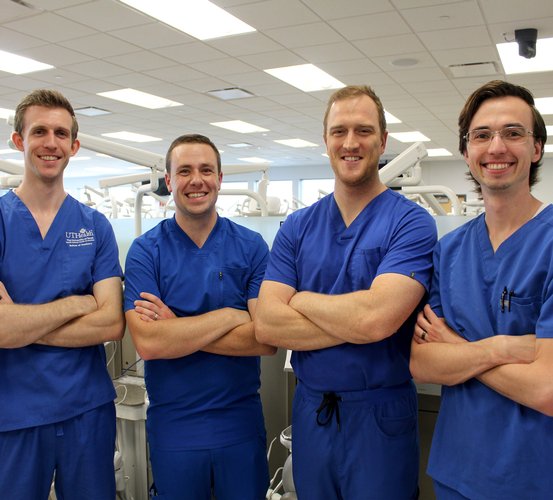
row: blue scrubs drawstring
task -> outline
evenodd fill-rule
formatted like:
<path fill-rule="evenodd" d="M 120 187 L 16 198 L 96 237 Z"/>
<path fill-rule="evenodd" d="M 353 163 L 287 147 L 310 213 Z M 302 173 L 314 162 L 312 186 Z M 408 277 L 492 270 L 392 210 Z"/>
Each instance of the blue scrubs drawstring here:
<path fill-rule="evenodd" d="M 334 392 L 327 392 L 323 394 L 323 399 L 316 411 L 317 415 L 316 421 L 319 426 L 324 426 L 328 424 L 332 419 L 333 415 L 335 415 L 338 429 L 340 432 L 340 414 L 339 407 L 338 403 L 343 399 Z M 321 413 L 326 409 L 325 415 L 321 419 Z"/>

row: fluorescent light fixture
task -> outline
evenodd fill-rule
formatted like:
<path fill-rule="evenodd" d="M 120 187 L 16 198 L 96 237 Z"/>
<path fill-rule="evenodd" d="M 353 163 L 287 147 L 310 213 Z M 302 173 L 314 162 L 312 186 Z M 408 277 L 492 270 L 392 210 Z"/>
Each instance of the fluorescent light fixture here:
<path fill-rule="evenodd" d="M 444 148 L 437 148 L 435 149 L 427 149 L 428 156 L 431 157 L 439 157 L 452 156 L 452 153 L 448 150 Z"/>
<path fill-rule="evenodd" d="M 401 142 L 407 143 L 420 142 L 418 141 L 425 142 L 430 141 L 430 139 L 420 132 L 416 131 L 411 132 L 389 133 L 390 136 L 397 140 Z"/>
<path fill-rule="evenodd" d="M 12 110 L 4 108 L 0 108 L 0 118 L 4 119 L 8 119 L 10 116 L 14 116 L 15 114 L 15 110 Z"/>
<path fill-rule="evenodd" d="M 246 98 L 255 96 L 252 93 L 243 89 L 236 87 L 232 88 L 228 88 L 208 91 L 207 94 L 212 95 L 210 96 L 216 97 L 222 100 L 230 100 Z"/>
<path fill-rule="evenodd" d="M 550 136 L 548 135 L 553 135 L 553 125 L 551 126 L 546 126 L 547 135 Z"/>
<path fill-rule="evenodd" d="M 536 43 L 536 56 L 530 59 L 524 58 L 518 54 L 518 42 L 502 43 L 496 45 L 504 69 L 506 74 L 514 74 L 534 72 L 544 72 L 553 70 L 553 59 L 551 55 L 553 52 L 553 38 L 546 38 L 542 39 L 538 39 Z"/>
<path fill-rule="evenodd" d="M 127 141 L 143 143 L 141 142 L 149 142 L 160 141 L 163 139 L 159 138 L 140 134 L 124 131 L 120 131 L 122 132 L 108 133 L 101 134 L 102 136 L 112 138 L 119 139 Z"/>
<path fill-rule="evenodd" d="M 547 153 L 553 153 L 553 145 L 548 145 L 546 144 L 544 148 L 544 152 Z"/>
<path fill-rule="evenodd" d="M 97 95 L 139 106 L 150 109 L 156 109 L 182 106 L 182 103 L 180 103 L 157 96 L 130 88 L 120 89 L 120 90 L 97 93 Z"/>
<path fill-rule="evenodd" d="M 227 146 L 235 148 L 248 148 L 253 147 L 253 145 L 249 143 L 241 142 L 239 143 L 233 143 L 227 144 Z"/>
<path fill-rule="evenodd" d="M 54 68 L 54 66 L 47 64 L 28 58 L 7 52 L 0 50 L 0 70 L 17 75 L 30 73 Z"/>
<path fill-rule="evenodd" d="M 305 92 L 325 90 L 340 88 L 345 86 L 344 84 L 319 68 L 311 64 L 297 65 L 263 70 L 267 73 Z"/>
<path fill-rule="evenodd" d="M 547 97 L 543 98 L 536 98 L 535 101 L 535 105 L 538 110 L 541 114 L 553 114 L 553 97 Z"/>
<path fill-rule="evenodd" d="M 90 106 L 88 107 L 78 108 L 74 110 L 75 114 L 92 117 L 94 116 L 98 116 L 102 115 L 111 114 L 111 112 L 103 109 Z"/>
<path fill-rule="evenodd" d="M 0 152 L 0 154 L 4 155 L 5 154 L 9 154 L 22 153 L 18 150 L 10 149 L 1 149 Z"/>
<path fill-rule="evenodd" d="M 402 123 L 401 120 L 396 117 L 387 111 L 385 109 L 385 114 L 386 124 L 393 124 Z"/>
<path fill-rule="evenodd" d="M 259 163 L 263 164 L 272 163 L 272 161 L 265 159 L 257 157 L 246 157 L 242 158 L 238 158 L 239 160 L 244 161 L 251 163 L 259 164 Z"/>
<path fill-rule="evenodd" d="M 302 139 L 296 138 L 294 139 L 275 140 L 276 143 L 291 147 L 298 148 L 311 147 L 315 147 L 319 145 Z"/>
<path fill-rule="evenodd" d="M 240 120 L 232 120 L 230 121 L 218 122 L 214 122 L 210 123 L 211 125 L 223 128 L 229 130 L 241 133 L 246 133 L 265 132 L 269 130 Z"/>
<path fill-rule="evenodd" d="M 200 40 L 205 40 L 257 31 L 252 27 L 221 8 L 206 0 L 155 0 L 119 0 L 123 3 L 136 9 Z"/>

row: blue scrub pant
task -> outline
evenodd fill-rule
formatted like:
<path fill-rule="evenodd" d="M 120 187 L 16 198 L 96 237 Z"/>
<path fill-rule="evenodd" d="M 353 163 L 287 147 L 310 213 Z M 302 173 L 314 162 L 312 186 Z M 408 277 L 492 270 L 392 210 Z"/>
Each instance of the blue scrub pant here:
<path fill-rule="evenodd" d="M 55 492 L 58 500 L 106 500 L 115 498 L 114 454 L 115 444 L 115 408 L 113 402 L 61 422 L 14 431 L 0 432 L 0 497 L 12 500 L 44 500 L 48 498 L 53 477 L 55 472 Z"/>
<path fill-rule="evenodd" d="M 417 498 L 419 454 L 417 423 L 417 401 L 414 386 L 411 382 L 392 388 L 338 393 L 333 396 L 309 389 L 299 382 L 294 399 L 292 431 L 292 454 L 294 485 L 300 500 L 411 500 Z"/>
<path fill-rule="evenodd" d="M 464 496 L 455 490 L 439 482 L 434 480 L 433 480 L 434 490 L 437 500 L 469 500 L 469 498 Z"/>
<path fill-rule="evenodd" d="M 155 500 L 210 500 L 213 494 L 216 500 L 261 500 L 265 498 L 269 483 L 269 477 L 266 453 L 266 442 L 264 437 L 258 437 L 246 442 L 216 449 L 183 451 L 162 451 L 150 448 L 150 458 L 157 496 Z"/>

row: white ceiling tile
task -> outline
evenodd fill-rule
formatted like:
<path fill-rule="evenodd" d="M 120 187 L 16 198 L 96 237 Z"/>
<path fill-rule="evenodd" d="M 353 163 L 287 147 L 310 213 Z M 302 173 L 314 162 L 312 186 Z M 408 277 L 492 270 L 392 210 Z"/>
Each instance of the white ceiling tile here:
<path fill-rule="evenodd" d="M 290 48 L 301 47 L 336 42 L 342 42 L 343 38 L 326 23 L 315 23 L 267 30 L 267 35 L 284 45 Z"/>
<path fill-rule="evenodd" d="M 324 19 L 328 20 L 345 18 L 346 17 L 360 16 L 368 14 L 373 14 L 392 10 L 394 9 L 390 2 L 386 0 L 380 0 L 377 2 L 372 2 L 365 0 L 349 0 L 345 2 L 338 2 L 335 0 L 303 0 L 305 4 L 312 8 Z"/>
<path fill-rule="evenodd" d="M 136 51 L 135 46 L 121 40 L 106 34 L 99 33 L 66 41 L 61 41 L 57 43 L 62 46 L 100 59 Z"/>
<path fill-rule="evenodd" d="M 228 11 L 246 23 L 259 30 L 268 30 L 274 28 L 291 26 L 295 25 L 311 23 L 319 20 L 317 15 L 310 9 L 296 0 L 267 0 L 265 1 L 255 2 L 229 8 Z"/>
<path fill-rule="evenodd" d="M 397 12 L 386 12 L 384 13 L 374 14 L 366 16 L 359 16 L 331 21 L 328 23 L 346 39 L 353 40 L 360 40 L 368 38 L 376 38 L 410 33 L 411 31 L 409 27 Z"/>
<path fill-rule="evenodd" d="M 12 22 L 6 23 L 4 27 L 20 32 L 28 34 L 46 41 L 54 43 L 94 34 L 94 30 L 85 26 L 85 25 L 68 20 L 56 14 L 46 12 L 24 19 Z"/>
<path fill-rule="evenodd" d="M 445 30 L 436 30 L 419 33 L 419 37 L 426 47 L 430 50 L 439 50 L 463 48 L 483 46 L 488 46 L 491 42 L 490 36 L 486 27 L 482 25 L 462 28 L 453 28 Z"/>
<path fill-rule="evenodd" d="M 425 48 L 416 35 L 412 34 L 400 34 L 393 36 L 384 36 L 376 38 L 371 38 L 356 40 L 352 43 L 357 47 L 365 54 L 370 57 L 392 55 L 400 55 L 406 52 L 410 52 L 424 50 Z"/>
<path fill-rule="evenodd" d="M 482 25 L 486 24 L 478 5 L 475 0 L 466 0 L 453 3 L 441 4 L 424 7 L 403 10 L 403 17 L 405 20 L 414 31 L 429 31 Z"/>

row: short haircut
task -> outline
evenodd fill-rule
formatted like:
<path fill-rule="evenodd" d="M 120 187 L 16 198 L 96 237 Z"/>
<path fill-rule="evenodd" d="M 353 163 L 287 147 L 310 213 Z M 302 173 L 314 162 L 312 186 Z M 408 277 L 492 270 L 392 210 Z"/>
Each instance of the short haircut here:
<path fill-rule="evenodd" d="M 547 138 L 547 132 L 545 123 L 542 116 L 535 106 L 534 98 L 531 92 L 524 87 L 500 80 L 494 80 L 485 84 L 473 92 L 466 102 L 460 114 L 458 122 L 459 128 L 459 150 L 463 156 L 466 152 L 467 146 L 466 136 L 469 130 L 470 125 L 474 116 L 482 104 L 488 99 L 512 96 L 520 98 L 529 105 L 533 118 L 533 134 L 534 140 L 541 144 L 541 155 L 539 160 L 531 163 L 529 178 L 529 184 L 531 188 L 538 180 L 538 170 L 541 165 L 544 152 L 544 148 Z M 480 193 L 480 187 L 469 172 L 467 176 L 477 184 L 476 191 Z"/>
<path fill-rule="evenodd" d="M 34 106 L 39 106 L 49 108 L 62 108 L 68 111 L 72 118 L 71 135 L 71 141 L 74 142 L 76 140 L 78 132 L 78 125 L 74 110 L 68 99 L 63 96 L 60 92 L 48 89 L 38 89 L 33 91 L 21 100 L 17 106 L 15 111 L 14 124 L 14 131 L 22 136 L 24 125 L 24 115 L 28 108 Z"/>
<path fill-rule="evenodd" d="M 216 155 L 217 163 L 218 174 L 222 173 L 221 172 L 221 159 L 219 151 L 213 142 L 207 137 L 203 135 L 199 134 L 185 134 L 176 138 L 171 144 L 166 154 L 166 158 L 165 160 L 167 173 L 170 174 L 171 170 L 171 155 L 173 150 L 178 146 L 182 144 L 205 144 L 211 147 Z"/>
<path fill-rule="evenodd" d="M 323 132 L 325 136 L 327 132 L 328 118 L 332 105 L 338 101 L 365 95 L 372 99 L 376 105 L 378 113 L 379 125 L 382 135 L 386 130 L 386 121 L 384 108 L 381 101 L 372 88 L 366 85 L 349 85 L 334 92 L 329 98 L 323 121 Z"/>

